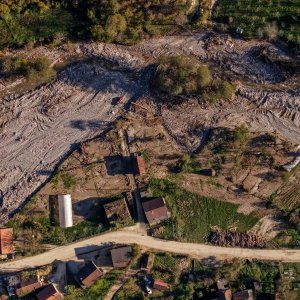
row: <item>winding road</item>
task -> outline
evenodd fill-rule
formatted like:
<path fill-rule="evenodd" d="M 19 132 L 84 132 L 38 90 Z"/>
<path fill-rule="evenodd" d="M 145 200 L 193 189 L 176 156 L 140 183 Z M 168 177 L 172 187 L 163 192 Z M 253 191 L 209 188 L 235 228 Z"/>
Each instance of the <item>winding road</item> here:
<path fill-rule="evenodd" d="M 135 243 L 146 249 L 152 249 L 179 254 L 188 255 L 198 259 L 212 258 L 221 259 L 228 259 L 233 258 L 248 259 L 271 260 L 283 261 L 300 262 L 300 250 L 285 250 L 281 249 L 276 250 L 260 249 L 234 248 L 230 248 L 220 247 L 202 244 L 188 243 L 180 242 L 158 239 L 153 237 L 147 236 L 143 233 L 139 232 L 138 227 L 134 226 L 119 231 L 106 233 L 102 235 L 97 236 L 71 244 L 54 248 L 49 251 L 38 255 L 0 264 L 0 272 L 10 272 L 24 269 L 37 267 L 51 263 L 55 260 L 60 260 L 65 261 L 78 259 L 76 253 L 84 251 L 85 247 L 87 250 L 92 246 L 99 245 L 103 243 L 125 243 L 123 244 Z"/>

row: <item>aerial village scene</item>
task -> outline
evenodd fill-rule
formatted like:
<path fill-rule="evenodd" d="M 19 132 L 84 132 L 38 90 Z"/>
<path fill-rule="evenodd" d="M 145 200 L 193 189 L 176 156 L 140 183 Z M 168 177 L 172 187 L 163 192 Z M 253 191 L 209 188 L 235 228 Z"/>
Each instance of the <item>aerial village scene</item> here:
<path fill-rule="evenodd" d="M 300 300 L 300 0 L 236 0 L 141 0 L 0 0 L 0 300 L 136 300 L 143 299 L 206 300 Z"/>

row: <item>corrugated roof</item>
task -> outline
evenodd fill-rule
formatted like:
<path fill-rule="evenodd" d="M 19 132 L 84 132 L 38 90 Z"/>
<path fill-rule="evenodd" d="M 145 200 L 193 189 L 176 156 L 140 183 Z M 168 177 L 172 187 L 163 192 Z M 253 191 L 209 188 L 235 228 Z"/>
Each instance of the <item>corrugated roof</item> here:
<path fill-rule="evenodd" d="M 0 254 L 4 255 L 6 254 L 10 254 L 14 253 L 13 240 L 13 229 L 11 228 L 0 228 Z"/>
<path fill-rule="evenodd" d="M 18 297 L 22 297 L 28 294 L 33 292 L 42 287 L 42 283 L 39 277 L 40 276 L 34 276 L 27 279 L 21 281 L 21 283 L 17 286 L 16 291 L 16 293 Z"/>
<path fill-rule="evenodd" d="M 137 156 L 136 159 L 137 166 L 139 174 L 142 175 L 146 174 L 146 170 L 145 165 L 144 157 L 140 155 L 141 156 Z"/>
<path fill-rule="evenodd" d="M 163 198 L 156 198 L 143 202 L 142 204 L 146 217 L 149 223 L 152 224 L 156 223 L 165 219 L 169 218 L 169 212 L 166 206 Z"/>
<path fill-rule="evenodd" d="M 79 271 L 78 276 L 79 280 L 81 281 L 84 286 L 89 287 L 99 278 L 103 275 L 102 271 L 91 261 L 90 261 Z"/>
<path fill-rule="evenodd" d="M 62 300 L 63 298 L 62 293 L 61 295 L 53 284 L 50 284 L 43 289 L 36 295 L 38 300 Z"/>
<path fill-rule="evenodd" d="M 132 249 L 130 246 L 127 246 L 123 247 L 111 249 L 111 254 L 113 266 L 119 268 L 126 267 L 130 260 L 131 260 L 132 254 Z"/>

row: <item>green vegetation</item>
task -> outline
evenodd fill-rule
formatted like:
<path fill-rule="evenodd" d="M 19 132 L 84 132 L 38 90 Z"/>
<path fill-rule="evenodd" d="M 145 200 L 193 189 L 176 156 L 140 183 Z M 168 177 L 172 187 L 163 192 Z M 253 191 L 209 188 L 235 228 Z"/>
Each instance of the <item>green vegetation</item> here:
<path fill-rule="evenodd" d="M 233 292 L 249 288 L 253 289 L 253 282 L 256 281 L 260 282 L 262 289 L 256 292 L 256 299 L 274 299 L 272 298 L 268 298 L 275 295 L 277 283 L 280 278 L 280 274 L 281 264 L 276 262 L 264 262 L 258 261 L 248 262 L 240 260 L 235 260 L 231 263 L 225 264 L 217 268 L 210 268 L 202 264 L 198 261 L 195 261 L 194 266 L 194 271 L 197 276 L 200 277 L 199 282 L 195 285 L 198 287 L 202 286 L 202 292 L 205 292 L 205 288 L 210 281 L 212 283 L 221 278 L 226 278 L 232 291 Z"/>
<path fill-rule="evenodd" d="M 233 134 L 234 138 L 234 142 L 235 142 L 241 146 L 246 144 L 249 141 L 250 137 L 250 132 L 248 128 L 244 124 L 235 128 Z"/>
<path fill-rule="evenodd" d="M 73 1 L 45 0 L 29 1 L 3 0 L 0 5 L 0 49 L 8 47 L 18 47 L 26 44 L 49 43 L 54 46 L 67 37 L 86 39 L 90 38 L 107 42 L 116 42 L 133 43 L 141 41 L 144 37 L 171 33 L 181 29 L 182 25 L 189 23 L 187 16 L 190 5 L 189 1 L 185 0 L 162 0 L 158 2 L 150 1 L 141 1 L 135 0 L 131 1 L 117 0 L 112 1 L 100 0 L 83 0 Z"/>
<path fill-rule="evenodd" d="M 279 233 L 274 240 L 274 241 L 281 247 L 300 248 L 300 234 L 299 230 L 295 229 L 288 229 L 290 230 L 286 230 Z"/>
<path fill-rule="evenodd" d="M 207 25 L 207 21 L 210 17 L 211 0 L 204 0 L 200 2 L 201 6 L 199 18 L 196 22 L 192 22 L 191 0 L 163 0 L 157 1 L 141 0 L 79 0 L 75 1 L 45 0 L 2 0 L 0 6 L 0 49 L 45 43 L 55 46 L 67 38 L 86 39 L 92 39 L 107 42 L 136 43 L 148 37 L 172 34 L 181 31 L 185 27 L 199 28 Z M 264 0 L 257 2 L 253 0 L 240 0 L 236 2 L 225 0 L 219 0 L 215 7 L 212 19 L 218 23 L 223 23 L 223 28 L 234 29 L 241 27 L 244 31 L 244 36 L 248 38 L 257 37 L 275 38 L 282 37 L 298 46 L 300 41 L 299 32 L 299 0 L 288 0 L 283 3 L 278 0 L 271 2 Z"/>
<path fill-rule="evenodd" d="M 201 64 L 197 59 L 183 56 L 177 56 L 173 57 L 165 57 L 160 60 L 154 80 L 155 86 L 162 92 L 173 96 L 184 95 L 199 94 L 202 90 L 204 88 L 210 84 L 212 80 L 211 74 L 207 65 Z"/>
<path fill-rule="evenodd" d="M 187 261 L 187 258 L 183 256 L 176 256 L 166 253 L 157 253 L 155 256 L 152 272 L 151 273 L 154 278 L 158 278 L 170 284 L 175 284 L 179 282 L 179 278 L 181 274 L 180 264 L 181 260 Z"/>
<path fill-rule="evenodd" d="M 234 30 L 238 27 L 243 28 L 243 36 L 247 38 L 265 38 L 272 39 L 280 37 L 296 45 L 300 45 L 300 4 L 299 0 L 289 0 L 285 1 L 275 0 L 271 1 L 265 0 L 261 0 L 257 1 L 253 0 L 240 0 L 236 1 L 224 0 L 219 0 L 216 5 L 213 14 L 213 20 L 217 22 L 225 23 L 225 28 Z"/>
<path fill-rule="evenodd" d="M 276 292 L 284 299 L 296 300 L 299 295 L 299 291 L 297 287 L 297 283 L 300 277 L 300 264 L 272 262 L 261 261 L 235 260 L 214 266 L 207 266 L 204 261 L 194 260 L 184 256 L 180 256 L 168 253 L 155 253 L 155 258 L 153 267 L 148 276 L 156 279 L 160 279 L 168 283 L 170 287 L 169 291 L 163 292 L 153 289 L 153 294 L 147 296 L 151 299 L 161 299 L 169 296 L 173 299 L 191 300 L 196 298 L 205 299 L 211 299 L 216 297 L 216 282 L 221 278 L 225 278 L 228 282 L 228 286 L 233 293 L 247 289 L 252 289 L 254 292 L 255 299 L 274 299 Z M 114 298 L 119 300 L 124 299 L 143 299 L 142 289 L 139 284 L 139 279 L 136 277 L 128 280 L 117 293 Z M 260 283 L 260 289 L 254 291 L 253 286 L 254 282 Z M 192 280 L 189 278 L 192 274 Z"/>
<path fill-rule="evenodd" d="M 237 213 L 238 205 L 221 201 L 189 192 L 179 187 L 179 186 L 167 179 L 152 179 L 150 183 L 150 190 L 154 196 L 164 196 L 171 211 L 172 219 L 163 222 L 160 226 L 164 226 L 162 237 L 169 239 L 174 239 L 193 242 L 206 242 L 208 236 L 211 231 L 212 227 L 217 227 L 224 230 L 229 228 L 235 228 L 239 232 L 243 232 L 254 226 L 258 220 L 258 218 L 252 214 L 248 215 Z"/>
<path fill-rule="evenodd" d="M 234 92 L 234 88 L 230 83 L 218 79 L 213 81 L 211 73 L 208 66 L 194 58 L 185 56 L 176 56 L 172 57 L 164 57 L 160 59 L 156 73 L 153 79 L 153 86 L 162 93 L 171 96 L 167 101 L 178 101 L 178 96 L 187 96 L 191 95 L 200 96 L 203 101 L 210 103 L 215 103 L 221 99 L 230 100 Z"/>
<path fill-rule="evenodd" d="M 61 176 L 62 181 L 65 188 L 67 189 L 71 189 L 71 188 L 76 186 L 77 182 L 75 177 L 73 177 L 75 176 L 69 173 L 62 173 Z"/>
<path fill-rule="evenodd" d="M 68 172 L 62 171 L 57 171 L 54 175 L 51 180 L 52 187 L 55 189 L 57 188 L 60 182 L 62 182 L 64 188 L 67 190 L 73 189 L 77 184 L 77 182 L 76 177 L 72 174 Z"/>
<path fill-rule="evenodd" d="M 59 34 L 63 36 L 68 34 L 72 29 L 72 17 L 70 13 L 61 9 L 43 10 L 33 6 L 30 9 L 29 3 L 30 1 L 24 1 L 28 3 L 28 9 L 22 10 L 22 8 L 18 9 L 13 9 L 8 12 L 4 12 L 0 17 L 0 50 L 9 47 L 18 47 L 27 44 L 33 45 L 39 42 L 53 42 Z M 15 8 L 18 5 L 14 5 Z"/>
<path fill-rule="evenodd" d="M 25 206 L 22 211 L 14 215 L 14 216 L 6 225 L 12 228 L 13 226 L 15 239 L 19 241 L 17 244 L 21 246 L 16 248 L 16 255 L 33 255 L 42 252 L 46 250 L 44 246 L 45 244 L 62 245 L 69 243 L 101 233 L 106 229 L 108 229 L 107 224 L 103 222 L 104 218 L 101 205 L 95 205 L 93 209 L 94 213 L 83 221 L 69 228 L 62 228 L 56 225 L 56 220 L 51 213 L 51 216 L 48 210 L 45 210 L 44 204 L 42 204 L 39 198 L 33 197 Z"/>
<path fill-rule="evenodd" d="M 201 169 L 200 163 L 199 162 L 196 158 L 195 156 L 191 155 L 184 154 L 181 160 L 179 160 L 176 167 L 179 172 L 192 173 L 196 173 L 200 171 Z"/>
<path fill-rule="evenodd" d="M 143 292 L 138 285 L 138 280 L 135 278 L 130 278 L 117 292 L 114 296 L 113 300 L 138 300 L 145 299 L 145 297 Z"/>
<path fill-rule="evenodd" d="M 116 281 L 122 272 L 122 270 L 114 269 L 103 277 L 95 282 L 90 288 L 86 289 L 78 289 L 74 287 L 73 286 L 68 288 L 68 295 L 64 298 L 67 300 L 71 300 L 92 299 L 104 299 L 105 296 L 110 288 Z"/>
<path fill-rule="evenodd" d="M 46 81 L 55 76 L 55 72 L 51 66 L 51 62 L 45 57 L 41 57 L 36 59 L 31 60 L 19 57 L 8 57 L 3 59 L 1 63 L 1 73 L 6 77 L 24 76 L 27 80 L 32 81 Z"/>

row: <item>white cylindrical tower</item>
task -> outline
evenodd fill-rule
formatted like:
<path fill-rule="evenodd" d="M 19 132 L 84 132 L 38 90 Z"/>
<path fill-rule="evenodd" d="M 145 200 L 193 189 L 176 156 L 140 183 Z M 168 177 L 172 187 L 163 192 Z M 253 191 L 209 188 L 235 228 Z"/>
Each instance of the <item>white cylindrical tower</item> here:
<path fill-rule="evenodd" d="M 59 220 L 60 226 L 64 228 L 71 227 L 73 226 L 72 208 L 72 204 L 71 195 L 67 194 L 65 195 L 58 195 L 59 216 Z"/>

